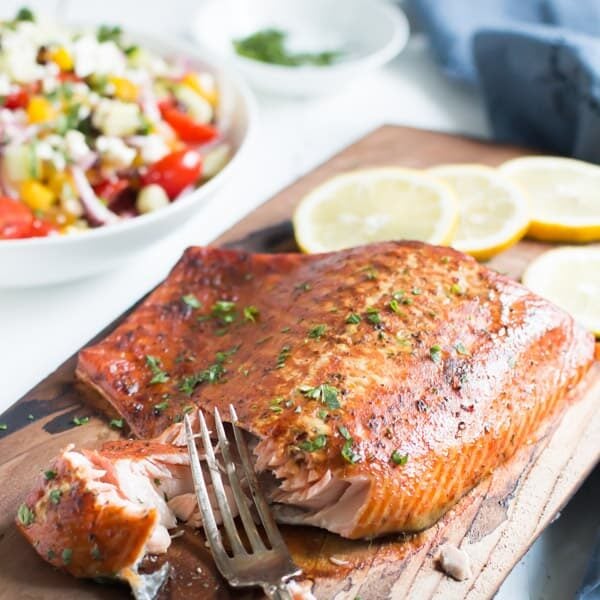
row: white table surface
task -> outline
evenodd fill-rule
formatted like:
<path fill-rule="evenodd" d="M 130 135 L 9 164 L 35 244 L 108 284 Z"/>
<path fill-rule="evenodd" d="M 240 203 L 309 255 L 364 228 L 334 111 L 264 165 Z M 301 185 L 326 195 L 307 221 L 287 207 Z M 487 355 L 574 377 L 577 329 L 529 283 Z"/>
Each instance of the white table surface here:
<path fill-rule="evenodd" d="M 394 123 L 487 137 L 488 131 L 481 100 L 475 92 L 444 80 L 432 61 L 424 39 L 416 35 L 402 54 L 384 69 L 358 80 L 334 97 L 308 101 L 259 97 L 260 129 L 251 155 L 235 180 L 225 188 L 184 227 L 116 271 L 73 283 L 34 289 L 0 290 L 0 411 L 4 410 L 164 277 L 187 245 L 208 243 L 278 190 L 370 130 L 383 123 Z M 597 498 L 589 484 L 558 521 L 550 527 L 514 569 L 496 597 L 502 600 L 560 600 L 571 598 L 580 581 L 598 523 Z M 195 2 L 191 0 L 103 0 L 97 3 L 86 0 L 36 0 L 26 4 L 50 14 L 54 12 L 75 22 L 118 22 L 137 30 L 170 35 L 186 35 L 186 18 L 193 14 Z M 22 4 L 21 0 L 1 0 L 0 18 L 9 15 Z"/>

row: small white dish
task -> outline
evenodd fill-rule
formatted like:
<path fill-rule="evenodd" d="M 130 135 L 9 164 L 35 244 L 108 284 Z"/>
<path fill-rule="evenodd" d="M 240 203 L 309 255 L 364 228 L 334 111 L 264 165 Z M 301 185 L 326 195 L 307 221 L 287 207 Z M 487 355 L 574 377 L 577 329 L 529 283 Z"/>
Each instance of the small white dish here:
<path fill-rule="evenodd" d="M 196 40 L 232 62 L 256 88 L 270 93 L 303 97 L 321 95 L 335 92 L 355 78 L 388 62 L 402 50 L 409 38 L 409 26 L 405 15 L 398 7 L 384 0 L 205 0 L 200 6 L 193 24 L 193 34 Z M 299 66 L 291 67 L 271 64 L 243 57 L 237 54 L 233 45 L 234 40 L 244 38 L 258 31 L 270 28 L 278 29 L 288 34 L 287 45 L 291 51 L 339 51 L 343 54 L 329 66 Z"/>
<path fill-rule="evenodd" d="M 77 234 L 12 240 L 0 240 L 0 288 L 35 286 L 69 281 L 108 270 L 124 262 L 181 226 L 235 173 L 247 149 L 249 140 L 256 124 L 257 114 L 254 97 L 239 77 L 223 66 L 223 61 L 212 57 L 204 51 L 199 51 L 194 45 L 143 35 L 131 35 L 132 40 L 165 56 L 182 56 L 189 58 L 190 64 L 206 68 L 215 75 L 219 86 L 220 100 L 218 120 L 234 153 L 229 162 L 217 175 L 197 189 L 160 210 Z"/>

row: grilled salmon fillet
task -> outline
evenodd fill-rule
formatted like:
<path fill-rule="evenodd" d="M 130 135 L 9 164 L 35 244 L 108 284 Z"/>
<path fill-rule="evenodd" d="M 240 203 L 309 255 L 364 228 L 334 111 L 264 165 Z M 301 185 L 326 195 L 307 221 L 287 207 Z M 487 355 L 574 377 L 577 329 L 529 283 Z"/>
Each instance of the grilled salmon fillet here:
<path fill-rule="evenodd" d="M 280 520 L 316 525 L 350 538 L 371 537 L 399 531 L 418 531 L 431 525 L 461 497 L 524 444 L 535 439 L 542 422 L 558 412 L 593 360 L 594 339 L 563 311 L 514 282 L 454 250 L 409 242 L 383 243 L 322 255 L 257 255 L 215 248 L 189 248 L 168 278 L 109 337 L 79 353 L 78 377 L 99 390 L 139 438 L 152 438 L 171 427 L 196 406 L 211 411 L 216 406 L 226 418 L 230 402 L 235 405 L 240 425 L 255 437 L 256 468 L 266 476 Z"/>

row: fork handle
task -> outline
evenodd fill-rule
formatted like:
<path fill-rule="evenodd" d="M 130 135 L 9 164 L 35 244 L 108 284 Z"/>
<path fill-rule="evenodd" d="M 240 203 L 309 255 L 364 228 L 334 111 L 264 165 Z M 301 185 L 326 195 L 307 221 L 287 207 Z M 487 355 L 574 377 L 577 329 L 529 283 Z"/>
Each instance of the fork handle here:
<path fill-rule="evenodd" d="M 266 595 L 269 600 L 293 600 L 293 598 L 286 583 L 282 582 L 276 585 L 268 584 L 263 586 L 263 589 Z"/>

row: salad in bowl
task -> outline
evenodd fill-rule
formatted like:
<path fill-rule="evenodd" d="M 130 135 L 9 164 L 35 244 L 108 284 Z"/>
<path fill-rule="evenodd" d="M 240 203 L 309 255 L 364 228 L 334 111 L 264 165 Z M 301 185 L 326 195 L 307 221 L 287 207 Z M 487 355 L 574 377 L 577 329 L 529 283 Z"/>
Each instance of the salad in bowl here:
<path fill-rule="evenodd" d="M 27 9 L 21 9 L 14 19 L 0 23 L 0 240 L 71 235 L 120 222 L 162 209 L 203 184 L 224 167 L 230 156 L 230 146 L 218 121 L 220 97 L 215 77 L 209 70 L 200 69 L 181 57 L 167 59 L 128 39 L 119 27 L 100 26 L 90 30 L 71 30 L 43 21 Z"/>
<path fill-rule="evenodd" d="M 114 267 L 183 226 L 206 200 L 237 171 L 248 148 L 256 118 L 255 101 L 243 82 L 201 47 L 183 41 L 122 31 L 119 27 L 69 28 L 50 22 L 28 10 L 22 10 L 13 18 L 0 22 L 0 288 L 39 285 L 76 279 Z"/>

